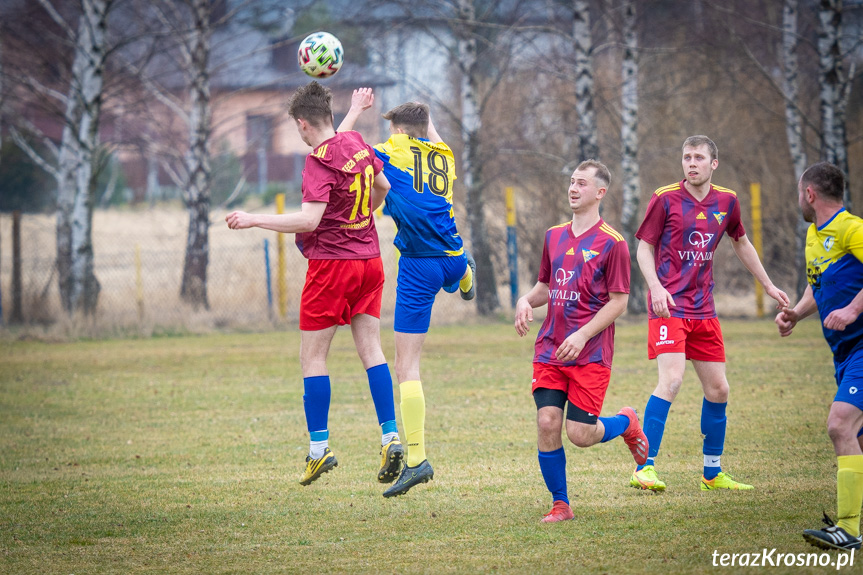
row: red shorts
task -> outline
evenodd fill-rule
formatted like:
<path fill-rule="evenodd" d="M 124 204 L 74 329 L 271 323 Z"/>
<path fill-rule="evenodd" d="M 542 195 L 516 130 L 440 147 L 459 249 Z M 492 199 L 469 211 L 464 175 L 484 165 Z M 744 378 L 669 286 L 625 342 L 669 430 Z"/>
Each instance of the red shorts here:
<path fill-rule="evenodd" d="M 317 331 L 337 325 L 349 325 L 353 316 L 363 313 L 379 318 L 380 314 L 384 276 L 381 257 L 365 260 L 310 260 L 300 302 L 300 329 L 304 331 Z"/>
<path fill-rule="evenodd" d="M 718 318 L 713 318 L 700 320 L 669 317 L 671 318 L 649 318 L 648 351 L 648 359 L 655 359 L 659 354 L 668 353 L 685 353 L 686 359 L 702 361 L 725 362 L 724 344 Z"/>
<path fill-rule="evenodd" d="M 558 390 L 565 392 L 569 402 L 590 414 L 598 416 L 601 412 L 604 399 L 610 380 L 611 369 L 596 363 L 572 366 L 558 366 L 534 362 L 532 392 L 539 388 L 544 388 Z"/>

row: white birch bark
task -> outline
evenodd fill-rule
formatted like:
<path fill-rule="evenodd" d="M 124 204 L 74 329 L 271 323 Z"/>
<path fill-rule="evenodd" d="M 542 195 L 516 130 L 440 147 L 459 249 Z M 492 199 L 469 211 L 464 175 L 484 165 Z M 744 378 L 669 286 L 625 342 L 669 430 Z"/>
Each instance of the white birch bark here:
<path fill-rule="evenodd" d="M 594 79 L 592 67 L 592 43 L 589 4 L 589 0 L 573 0 L 573 39 L 575 54 L 575 66 L 576 110 L 578 117 L 578 123 L 576 129 L 577 144 L 578 148 L 577 153 L 579 161 L 587 159 L 598 159 L 598 148 L 596 122 L 594 108 Z"/>
<path fill-rule="evenodd" d="M 93 188 L 93 163 L 99 142 L 98 129 L 100 115 L 106 54 L 105 35 L 111 0 L 84 0 L 75 37 L 75 52 L 56 175 L 58 187 L 58 202 L 56 227 L 57 239 L 57 264 L 60 296 L 63 308 L 70 316 L 79 312 L 89 315 L 95 312 L 100 286 L 93 269 L 92 218 L 94 193 Z M 53 9 L 46 0 L 39 0 L 51 13 Z"/>
<path fill-rule="evenodd" d="M 621 90 L 622 112 L 621 134 L 622 152 L 621 169 L 622 173 L 623 199 L 621 222 L 623 233 L 629 246 L 632 269 L 637 270 L 637 242 L 635 235 L 639 223 L 637 217 L 640 200 L 639 165 L 637 156 L 638 146 L 638 54 L 637 27 L 637 4 L 635 0 L 630 0 L 623 6 L 622 33 L 623 46 L 622 69 L 622 86 Z M 643 280 L 640 273 L 633 273 L 631 277 L 630 294 L 628 302 L 628 310 L 633 313 L 646 313 L 646 292 Z"/>
<path fill-rule="evenodd" d="M 799 180 L 808 165 L 808 161 L 803 134 L 801 115 L 797 105 L 799 92 L 797 50 L 798 40 L 798 28 L 797 24 L 798 0 L 784 0 L 783 16 L 782 54 L 784 70 L 782 87 L 785 97 L 786 134 L 795 174 L 795 182 Z M 803 295 L 807 282 L 805 271 L 805 241 L 808 224 L 799 214 L 795 231 L 795 268 L 798 273 L 796 288 L 797 300 Z M 793 195 L 796 201 L 796 185 Z"/>
<path fill-rule="evenodd" d="M 207 290 L 207 275 L 209 248 L 208 240 L 211 175 L 209 149 L 210 127 L 210 96 L 209 65 L 211 34 L 210 14 L 211 8 L 209 0 L 191 0 L 193 22 L 188 49 L 188 67 L 190 75 L 189 148 L 186 159 L 188 180 L 185 200 L 189 214 L 189 222 L 180 298 L 194 306 L 209 309 Z"/>

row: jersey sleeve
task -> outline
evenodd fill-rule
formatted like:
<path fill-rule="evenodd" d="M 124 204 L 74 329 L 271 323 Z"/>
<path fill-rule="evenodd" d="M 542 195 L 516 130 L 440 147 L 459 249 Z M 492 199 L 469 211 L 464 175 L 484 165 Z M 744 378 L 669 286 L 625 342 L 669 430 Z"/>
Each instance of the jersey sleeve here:
<path fill-rule="evenodd" d="M 856 223 L 858 224 L 849 226 L 842 240 L 845 251 L 851 254 L 859 261 L 863 264 L 863 223 Z"/>
<path fill-rule="evenodd" d="M 666 214 L 665 202 L 658 195 L 654 194 L 651 198 L 646 211 L 645 216 L 635 235 L 637 238 L 655 246 L 658 244 L 660 238 L 665 224 Z"/>
<path fill-rule="evenodd" d="M 551 269 L 548 250 L 548 243 L 549 235 L 547 232 L 544 242 L 538 277 L 538 281 L 542 283 L 549 284 L 550 281 Z"/>
<path fill-rule="evenodd" d="M 630 257 L 628 246 L 626 242 L 622 240 L 616 242 L 610 253 L 605 274 L 608 292 L 613 293 L 630 293 L 631 268 Z"/>
<path fill-rule="evenodd" d="M 315 160 L 312 156 L 307 156 L 303 175 L 302 190 L 302 202 L 329 202 L 329 197 L 335 183 L 335 176 L 334 172 Z"/>
<path fill-rule="evenodd" d="M 736 241 L 745 235 L 745 229 L 743 225 L 741 216 L 740 203 L 738 199 L 735 199 L 730 213 L 728 216 L 729 220 L 726 230 L 727 235 Z"/>

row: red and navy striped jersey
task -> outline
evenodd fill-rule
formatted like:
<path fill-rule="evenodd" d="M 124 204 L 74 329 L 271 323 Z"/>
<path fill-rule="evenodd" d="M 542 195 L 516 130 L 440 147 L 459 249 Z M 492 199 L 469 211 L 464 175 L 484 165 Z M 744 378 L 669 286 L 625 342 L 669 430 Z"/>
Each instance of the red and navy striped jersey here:
<path fill-rule="evenodd" d="M 713 297 L 713 256 L 722 235 L 726 233 L 735 240 L 746 234 L 741 219 L 739 201 L 734 191 L 713 185 L 703 200 L 699 202 L 686 189 L 682 182 L 656 189 L 650 201 L 643 221 L 635 236 L 655 247 L 655 267 L 660 284 L 674 297 L 675 306 L 668 308 L 672 317 L 692 319 L 706 319 L 717 317 Z M 649 317 L 656 318 L 652 306 L 648 305 Z"/>
<path fill-rule="evenodd" d="M 327 206 L 317 229 L 311 232 L 296 234 L 295 242 L 307 259 L 348 259 L 352 260 L 371 259 L 380 255 L 379 240 L 371 210 L 371 189 L 375 175 L 383 169 L 383 163 L 357 131 L 340 132 L 322 143 L 307 156 L 303 173 L 302 194 L 303 202 L 326 202 Z"/>
<path fill-rule="evenodd" d="M 583 365 L 594 362 L 611 368 L 614 340 L 614 327 L 613 323 L 590 340 L 574 361 L 562 362 L 555 357 L 555 351 L 566 338 L 592 319 L 609 300 L 609 293 L 630 293 L 630 260 L 628 246 L 622 236 L 601 219 L 596 225 L 576 238 L 570 222 L 552 227 L 546 233 L 538 281 L 548 285 L 548 312 L 536 339 L 534 362 L 556 365 Z"/>

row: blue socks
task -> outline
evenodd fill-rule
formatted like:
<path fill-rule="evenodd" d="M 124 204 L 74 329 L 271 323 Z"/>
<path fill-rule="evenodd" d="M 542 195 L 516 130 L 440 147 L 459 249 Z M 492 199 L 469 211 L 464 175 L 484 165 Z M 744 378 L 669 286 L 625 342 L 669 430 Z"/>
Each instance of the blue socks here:
<path fill-rule="evenodd" d="M 567 492 L 566 469 L 566 458 L 564 449 L 562 447 L 554 451 L 548 452 L 538 451 L 538 459 L 541 473 L 548 489 L 551 493 L 553 497 L 553 501 L 563 501 L 569 504 Z"/>
<path fill-rule="evenodd" d="M 310 436 L 310 455 L 316 459 L 321 457 L 328 444 L 328 416 L 331 394 L 331 388 L 329 375 L 303 378 L 304 390 L 303 400 L 308 432 Z"/>
<path fill-rule="evenodd" d="M 621 435 L 626 431 L 630 423 L 629 419 L 626 415 L 618 414 L 611 417 L 601 417 L 597 418 L 604 424 L 604 434 L 601 443 L 604 443 Z"/>
<path fill-rule="evenodd" d="M 637 470 L 641 470 L 645 466 L 654 465 L 654 459 L 658 453 L 664 432 L 664 429 L 671 403 L 652 394 L 647 403 L 644 414 L 644 422 L 643 429 L 649 443 L 648 459 L 645 464 L 637 467 Z"/>
<path fill-rule="evenodd" d="M 391 439 L 398 436 L 395 414 L 393 386 L 388 364 L 384 363 L 377 366 L 372 367 L 367 370 L 370 391 L 379 423 L 382 431 L 382 444 L 386 443 Z"/>
<path fill-rule="evenodd" d="M 704 478 L 708 480 L 715 478 L 721 470 L 720 459 L 724 447 L 727 419 L 725 414 L 727 403 L 713 403 L 704 398 L 702 407 L 701 424 L 701 430 L 704 437 L 703 445 L 704 463 Z"/>

